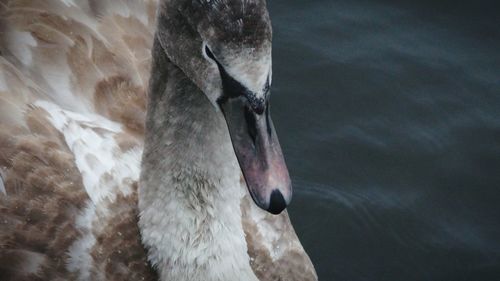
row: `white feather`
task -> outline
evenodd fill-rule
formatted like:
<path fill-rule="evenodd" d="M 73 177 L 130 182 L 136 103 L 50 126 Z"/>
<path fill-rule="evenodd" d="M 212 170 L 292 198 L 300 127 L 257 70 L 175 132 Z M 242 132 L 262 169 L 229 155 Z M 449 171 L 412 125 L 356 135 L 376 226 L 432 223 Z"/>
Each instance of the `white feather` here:
<path fill-rule="evenodd" d="M 66 268 L 71 272 L 78 273 L 78 280 L 89 280 L 91 271 L 93 264 L 93 260 L 90 254 L 91 249 L 97 241 L 91 231 L 93 223 L 96 217 L 96 210 L 93 202 L 88 202 L 87 206 L 82 213 L 77 216 L 76 221 L 76 225 L 82 233 L 82 236 L 69 247 L 68 251 L 69 259 Z"/>
<path fill-rule="evenodd" d="M 37 43 L 31 34 L 27 32 L 22 32 L 14 30 L 7 29 L 7 31 L 5 35 L 8 43 L 7 47 L 18 60 L 24 65 L 32 65 L 32 56 L 31 47 L 36 47 Z"/>
<path fill-rule="evenodd" d="M 87 113 L 85 115 L 61 109 L 60 107 L 50 102 L 40 100 L 34 103 L 35 105 L 44 109 L 49 113 L 51 122 L 64 136 L 66 143 L 75 156 L 75 163 L 81 174 L 86 191 L 94 204 L 99 205 L 103 199 L 114 200 L 118 192 L 126 196 L 132 192 L 131 183 L 138 180 L 140 169 L 140 162 L 141 150 L 137 149 L 122 153 L 114 137 L 118 134 L 124 132 L 121 125 L 97 114 Z"/>
<path fill-rule="evenodd" d="M 49 118 L 53 126 L 63 134 L 67 145 L 74 155 L 76 165 L 81 174 L 86 191 L 91 200 L 87 204 L 85 211 L 77 216 L 76 223 L 83 235 L 71 245 L 68 251 L 70 257 L 67 268 L 70 272 L 79 273 L 78 280 L 89 280 L 93 265 L 93 259 L 90 253 L 96 242 L 93 230 L 99 227 L 97 211 L 101 220 L 109 215 L 108 205 L 115 201 L 117 194 L 128 196 L 133 192 L 132 184 L 138 180 L 140 171 L 141 149 L 133 149 L 123 153 L 119 147 L 114 137 L 118 134 L 124 132 L 121 125 L 97 114 L 87 113 L 85 115 L 61 109 L 58 105 L 50 102 L 38 100 L 35 105 L 46 110 L 49 114 Z"/>

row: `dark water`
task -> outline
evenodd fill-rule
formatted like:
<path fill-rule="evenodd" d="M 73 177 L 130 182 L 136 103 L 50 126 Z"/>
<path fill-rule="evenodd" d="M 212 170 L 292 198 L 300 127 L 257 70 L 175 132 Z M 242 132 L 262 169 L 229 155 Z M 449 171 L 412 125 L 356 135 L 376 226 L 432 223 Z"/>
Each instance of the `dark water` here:
<path fill-rule="evenodd" d="M 500 280 L 500 6 L 494 2 L 474 1 L 470 3 L 432 1 L 428 2 L 268 0 L 274 28 L 273 116 L 294 182 L 295 196 L 290 211 L 296 230 L 315 264 L 321 280 L 453 280 Z"/>

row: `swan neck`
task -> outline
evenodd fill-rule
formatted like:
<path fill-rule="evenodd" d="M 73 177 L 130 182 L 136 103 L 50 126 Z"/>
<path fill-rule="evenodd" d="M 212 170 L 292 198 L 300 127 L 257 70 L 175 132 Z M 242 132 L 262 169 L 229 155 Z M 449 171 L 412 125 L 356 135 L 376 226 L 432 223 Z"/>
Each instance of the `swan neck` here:
<path fill-rule="evenodd" d="M 158 269 L 162 280 L 207 280 L 257 280 L 251 269 L 241 221 L 240 201 L 244 194 L 244 190 L 240 184 L 240 171 L 222 115 L 180 69 L 171 63 L 157 43 L 153 49 L 153 61 L 146 126 L 146 134 L 139 191 L 140 226 L 143 244 L 147 248 L 149 261 Z"/>

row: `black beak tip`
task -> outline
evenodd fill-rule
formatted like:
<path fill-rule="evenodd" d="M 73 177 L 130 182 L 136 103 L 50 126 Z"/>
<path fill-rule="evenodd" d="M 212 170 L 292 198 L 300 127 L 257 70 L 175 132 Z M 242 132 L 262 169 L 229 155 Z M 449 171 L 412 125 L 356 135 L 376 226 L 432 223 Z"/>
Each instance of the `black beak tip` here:
<path fill-rule="evenodd" d="M 277 215 L 281 213 L 287 206 L 287 204 L 281 192 L 277 189 L 276 189 L 274 190 L 273 190 L 270 197 L 269 206 L 267 210 L 269 212 L 275 215 Z"/>

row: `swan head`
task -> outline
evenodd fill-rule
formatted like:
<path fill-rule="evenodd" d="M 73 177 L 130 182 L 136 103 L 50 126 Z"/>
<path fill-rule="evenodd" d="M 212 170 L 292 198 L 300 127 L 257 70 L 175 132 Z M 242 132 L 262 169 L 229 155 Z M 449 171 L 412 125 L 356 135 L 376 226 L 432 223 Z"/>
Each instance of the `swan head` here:
<path fill-rule="evenodd" d="M 257 205 L 273 214 L 280 214 L 291 201 L 292 193 L 291 181 L 270 114 L 270 88 L 272 80 L 271 55 L 272 30 L 265 0 L 174 0 L 163 2 L 163 6 L 159 11 L 157 36 L 169 59 L 181 69 L 204 93 L 216 108 L 222 112 L 226 121 L 233 146 L 250 194 Z"/>

